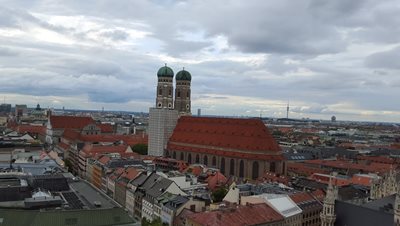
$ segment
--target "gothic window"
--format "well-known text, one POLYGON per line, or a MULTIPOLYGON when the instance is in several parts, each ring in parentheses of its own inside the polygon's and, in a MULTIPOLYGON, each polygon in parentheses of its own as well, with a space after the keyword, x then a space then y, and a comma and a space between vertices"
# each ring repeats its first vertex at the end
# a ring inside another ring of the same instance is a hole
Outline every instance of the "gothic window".
POLYGON ((259 176, 259 165, 257 161, 255 161, 253 162, 252 171, 252 179, 257 179, 259 176))
POLYGON ((275 172, 276 167, 276 163, 274 162, 270 162, 270 167, 269 171, 271 172, 275 172))
POLYGON ((196 156, 195 163, 199 163, 200 162, 199 157, 199 155, 197 153, 196 156))
POLYGON ((162 95, 162 89, 160 87, 159 90, 158 95, 162 95))
POLYGON ((216 158, 217 157, 213 156, 212 161, 212 166, 216 166, 215 167, 217 166, 216 162, 216 158))
POLYGON ((230 162, 230 175, 234 175, 235 174, 234 171, 234 166, 235 162, 234 164, 234 159, 231 159, 230 162))
POLYGON ((173 95, 172 94, 172 88, 170 88, 169 91, 169 96, 173 95))
POLYGON ((242 160, 240 160, 239 169, 239 177, 243 178, 244 176, 244 161, 242 160))
POLYGON ((187 92, 187 98, 191 97, 190 96, 190 92, 187 92))
POLYGON ((208 157, 205 155, 203 159, 203 164, 207 166, 208 164, 208 157))
POLYGON ((221 161, 221 165, 220 170, 222 174, 225 174, 225 160, 222 156, 221 161))
POLYGON ((177 97, 180 97, 181 95, 179 90, 177 93, 177 97))

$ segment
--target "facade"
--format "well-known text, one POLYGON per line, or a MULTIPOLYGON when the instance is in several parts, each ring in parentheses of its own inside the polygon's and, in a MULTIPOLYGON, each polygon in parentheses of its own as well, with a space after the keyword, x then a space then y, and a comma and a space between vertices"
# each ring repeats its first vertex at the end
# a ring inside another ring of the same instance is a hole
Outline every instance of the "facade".
POLYGON ((321 225, 320 218, 320 214, 322 210, 322 205, 318 199, 317 199, 311 194, 307 192, 300 192, 293 194, 289 195, 289 196, 302 210, 302 226, 319 226, 321 225))
POLYGON ((11 104, 7 104, 3 103, 4 104, 0 104, 0 114, 7 114, 11 113, 11 104))
POLYGON ((66 129, 77 131, 80 133, 88 135, 89 134, 99 134, 100 130, 96 125, 94 120, 90 117, 72 116, 56 116, 50 115, 48 118, 46 136, 46 142, 49 144, 58 144, 60 141, 63 134, 66 129))
POLYGON ((158 80, 157 89, 156 108, 162 109, 161 108, 173 109, 173 78, 174 74, 173 70, 165 65, 165 66, 160 68, 157 73, 158 80))
POLYGON ((327 189, 326 196, 323 203, 323 210, 321 214, 321 226, 334 226, 335 220, 336 220, 335 209, 335 199, 336 201, 338 191, 336 186, 333 185, 332 178, 331 178, 327 189))
POLYGON ((182 115, 191 115, 191 96, 190 98, 191 92, 190 88, 191 84, 191 74, 183 69, 183 70, 177 73, 176 78, 175 100, 174 105, 175 110, 176 110, 182 115))
POLYGON ((394 194, 396 194, 397 190, 400 189, 399 183, 397 181, 396 176, 397 178, 397 173, 396 171, 392 169, 389 173, 385 174, 384 176, 380 178, 376 178, 372 181, 371 185, 370 198, 373 200, 385 197, 394 194))
POLYGON ((149 117, 149 136, 148 155, 155 156, 164 156, 164 151, 167 145, 168 140, 172 134, 177 122, 178 116, 178 112, 172 109, 162 108, 150 108, 149 117))
POLYGON ((173 70, 165 65, 166 66, 160 68, 157 73, 158 80, 156 94, 156 108, 149 108, 149 139, 148 154, 154 156, 163 156, 169 139, 176 124, 179 115, 191 115, 191 92, 190 88, 191 82, 191 76, 189 72, 184 70, 178 72, 176 79, 175 102, 173 96, 173 80, 174 74, 173 70))
POLYGON ((232 176, 240 178, 250 178, 255 179, 260 177, 267 171, 283 174, 285 173, 285 162, 280 148, 264 124, 260 119, 217 118, 209 117, 199 117, 181 116, 168 143, 166 155, 178 160, 184 160, 190 164, 197 163, 203 164, 207 166, 219 168, 221 173, 228 177, 232 176))

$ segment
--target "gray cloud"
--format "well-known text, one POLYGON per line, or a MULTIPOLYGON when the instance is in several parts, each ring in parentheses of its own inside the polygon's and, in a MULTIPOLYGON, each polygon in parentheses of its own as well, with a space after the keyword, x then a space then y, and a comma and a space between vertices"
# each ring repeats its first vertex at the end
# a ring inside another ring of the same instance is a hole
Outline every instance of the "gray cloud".
MULTIPOLYGON (((5 0, 0 8, 0 92, 39 96, 87 96, 89 102, 100 103, 115 103, 117 108, 125 108, 127 103, 153 105, 156 82, 156 70, 166 62, 177 72, 183 66, 193 74, 192 89, 195 107, 214 109, 212 113, 225 112, 227 96, 245 97, 247 101, 272 100, 285 103, 289 100, 293 103, 293 112, 297 114, 324 115, 343 112, 330 106, 344 106, 369 111, 400 111, 399 106, 394 105, 399 94, 399 49, 400 31, 399 25, 400 3, 394 0, 382 1, 326 1, 310 0, 288 1, 265 1, 259 0, 248 2, 226 0, 220 1, 157 1, 111 1, 107 0, 67 1, 11 1, 5 0), (202 106, 196 103, 197 99, 214 101, 212 106, 202 106), (64 23, 56 23, 46 18, 64 17, 64 23), (71 26, 75 19, 80 19, 79 26, 71 26)), ((239 111, 258 112, 245 102, 245 106, 236 106, 227 109, 238 111, 236 115, 244 114, 239 111)), ((392 120, 393 116, 382 115, 383 120, 392 120)), ((342 113, 345 118, 354 113, 342 113)), ((259 109, 265 106, 255 106, 259 109)))
POLYGON ((400 47, 397 47, 387 51, 375 53, 369 56, 365 59, 365 62, 366 66, 373 68, 390 69, 395 69, 399 70, 400 68, 400 60, 399 62, 400 56, 400 47))

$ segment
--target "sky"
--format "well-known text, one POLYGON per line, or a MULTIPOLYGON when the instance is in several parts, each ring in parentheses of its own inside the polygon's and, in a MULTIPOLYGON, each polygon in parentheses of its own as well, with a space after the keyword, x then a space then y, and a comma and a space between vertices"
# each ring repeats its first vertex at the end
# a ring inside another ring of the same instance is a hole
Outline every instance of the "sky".
POLYGON ((137 0, 83 0, 60 1, 52 0, 0 0, 0 92, 1 102, 34 106, 38 103, 44 108, 91 109, 119 110, 145 112, 155 105, 157 78, 156 73, 166 62, 177 74, 183 67, 192 74, 192 112, 196 114, 199 107, 204 115, 243 116, 286 117, 286 105, 290 105, 289 117, 296 118, 329 119, 334 115, 340 120, 400 122, 400 0, 334 0, 234 0, 151 0, 147 1, 137 0))

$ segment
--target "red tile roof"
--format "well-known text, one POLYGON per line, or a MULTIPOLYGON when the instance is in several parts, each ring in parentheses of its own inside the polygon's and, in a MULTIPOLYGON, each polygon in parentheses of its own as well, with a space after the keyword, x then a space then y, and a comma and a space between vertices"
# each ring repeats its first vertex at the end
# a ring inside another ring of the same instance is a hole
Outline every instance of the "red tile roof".
POLYGON ((80 133, 78 131, 70 129, 65 129, 63 134, 63 138, 64 138, 70 141, 74 141, 78 139, 80 137, 80 133))
POLYGON ((101 133, 113 133, 114 131, 113 126, 111 124, 107 123, 108 124, 97 124, 97 126, 101 129, 101 133))
POLYGON ((251 205, 233 207, 225 210, 218 210, 209 212, 205 212, 195 213, 187 216, 189 221, 194 222, 200 225, 214 226, 225 225, 233 226, 254 225, 259 225, 271 222, 283 221, 283 217, 277 212, 266 204, 264 203, 251 205))
POLYGON ((45 135, 46 133, 46 128, 45 126, 29 125, 20 125, 16 128, 17 132, 22 133, 38 134, 45 135))
POLYGON ((384 173, 389 172, 392 167, 392 165, 388 164, 372 162, 371 164, 367 164, 353 163, 347 160, 323 160, 318 159, 314 160, 309 160, 305 161, 306 164, 315 165, 321 166, 349 170, 347 169, 357 170, 365 172, 378 173, 384 173))
POLYGON ((224 118, 202 117, 197 117, 183 116, 180 117, 171 137, 169 145, 182 143, 185 144, 200 145, 210 147, 216 147, 248 151, 270 153, 276 153, 281 151, 279 146, 261 120, 257 119, 244 119, 224 118))
POLYGON ((106 146, 100 145, 86 144, 83 148, 81 154, 82 156, 87 157, 94 156, 98 154, 113 153, 119 153, 121 154, 127 152, 128 146, 126 145, 120 145, 116 146, 112 145, 106 146))
POLYGON ((129 180, 131 180, 137 177, 142 171, 132 167, 128 167, 128 169, 127 167, 121 176, 119 177, 124 178, 125 178, 129 180))
POLYGON ((104 165, 108 163, 111 159, 109 156, 105 155, 101 157, 97 160, 104 165))
POLYGON ((61 142, 57 144, 59 145, 58 146, 64 150, 67 150, 70 146, 68 144, 61 142))
POLYGON ((297 204, 306 202, 315 200, 314 197, 309 194, 310 193, 304 192, 297 192, 299 193, 290 194, 289 197, 297 204))
POLYGON ((84 135, 80 136, 79 140, 86 142, 111 142, 122 141, 126 144, 131 146, 137 144, 147 144, 148 142, 148 136, 146 135, 97 135, 84 135))
POLYGON ((206 180, 207 184, 208 184, 208 188, 211 190, 213 190, 226 184, 227 183, 227 179, 223 174, 218 171, 214 172, 208 172, 208 176, 206 180))
POLYGON ((91 117, 81 116, 52 116, 54 115, 50 116, 50 122, 53 129, 68 129, 66 128, 73 129, 81 129, 88 125, 89 124, 95 124, 95 122, 91 117))

